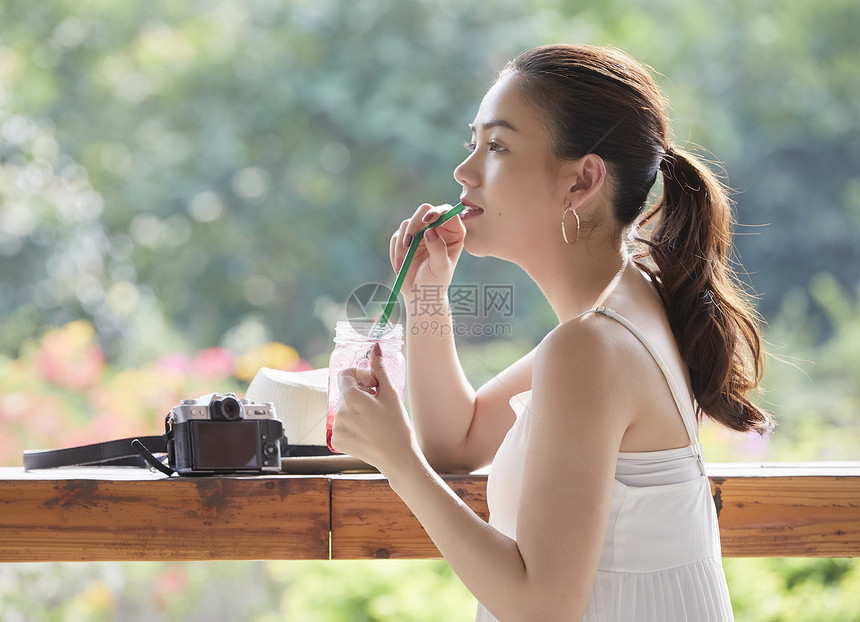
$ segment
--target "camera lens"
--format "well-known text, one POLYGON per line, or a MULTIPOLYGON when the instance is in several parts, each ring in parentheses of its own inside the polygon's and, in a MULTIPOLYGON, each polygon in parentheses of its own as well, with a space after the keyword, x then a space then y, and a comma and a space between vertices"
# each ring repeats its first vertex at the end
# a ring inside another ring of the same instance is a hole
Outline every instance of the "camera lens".
POLYGON ((214 400, 211 404, 211 414, 213 418, 218 418, 230 420, 235 420, 241 418, 242 408, 240 402, 235 397, 225 397, 219 400, 214 400))

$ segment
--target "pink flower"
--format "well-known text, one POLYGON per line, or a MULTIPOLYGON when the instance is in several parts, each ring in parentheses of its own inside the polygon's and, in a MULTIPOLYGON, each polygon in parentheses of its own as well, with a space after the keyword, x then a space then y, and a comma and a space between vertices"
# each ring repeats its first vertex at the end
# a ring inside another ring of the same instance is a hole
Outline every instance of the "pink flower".
POLYGON ((0 465, 5 466, 20 466, 22 463, 22 446, 16 437, 3 433, 0 437, 0 465))
POLYGON ((771 434, 767 433, 763 436, 755 432, 746 432, 742 436, 741 450, 746 457, 753 459, 757 459, 761 460, 766 458, 770 447, 770 438, 771 434))
POLYGON ((177 599, 186 596, 189 583, 189 577, 186 567, 177 563, 172 563, 167 566, 163 572, 156 577, 153 583, 152 588, 153 595, 160 608, 164 609, 171 600, 177 599))
POLYGON ((305 371, 314 369, 316 368, 312 364, 305 360, 300 358, 293 368, 286 371, 305 371))
POLYGON ((196 355, 193 361, 192 366, 195 373, 205 379, 214 380, 226 378, 231 376, 234 364, 234 358, 231 352, 225 348, 221 347, 213 347, 201 351, 196 355))
POLYGON ((187 374, 191 366, 191 362, 189 358, 186 354, 178 352, 174 352, 163 355, 156 361, 155 366, 158 371, 164 372, 171 376, 178 376, 187 374))
POLYGON ((19 466, 22 460, 21 451, 27 449, 58 448, 66 444, 65 433, 68 428, 67 412, 62 401, 59 397, 26 392, 17 392, 0 397, 0 428, 4 429, 2 435, 6 440, 0 444, 0 466, 19 466))
POLYGON ((103 351, 95 342, 95 332, 90 324, 81 320, 69 323, 60 329, 49 331, 44 337, 36 359, 36 369, 40 376, 50 383, 73 390, 80 390, 91 386, 100 380, 105 362, 103 351))

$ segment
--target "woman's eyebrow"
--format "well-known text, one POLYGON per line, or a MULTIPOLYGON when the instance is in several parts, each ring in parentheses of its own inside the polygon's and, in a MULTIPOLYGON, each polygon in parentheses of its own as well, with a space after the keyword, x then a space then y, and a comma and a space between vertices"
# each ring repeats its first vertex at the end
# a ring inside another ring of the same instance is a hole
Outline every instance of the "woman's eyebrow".
MULTIPOLYGON (((519 131, 510 123, 502 119, 495 119, 483 124, 482 127, 485 131, 494 127, 505 127, 515 132, 519 131)), ((468 125, 471 131, 475 132, 475 124, 469 123, 468 125)))

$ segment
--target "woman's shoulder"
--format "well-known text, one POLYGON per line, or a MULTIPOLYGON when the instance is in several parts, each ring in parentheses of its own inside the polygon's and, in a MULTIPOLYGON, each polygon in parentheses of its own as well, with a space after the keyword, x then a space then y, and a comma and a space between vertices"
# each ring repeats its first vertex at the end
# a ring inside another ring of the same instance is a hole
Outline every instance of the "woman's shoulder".
POLYGON ((607 318, 594 309, 567 321, 560 323, 542 339, 536 350, 536 357, 579 357, 589 354, 599 354, 623 336, 623 329, 622 325, 614 326, 615 322, 607 322, 607 318))
POLYGON ((659 318, 652 318, 636 314, 633 321, 608 306, 606 312, 600 312, 596 309, 562 323, 549 332, 536 349, 534 375, 564 376, 564 385, 573 389, 574 383, 579 389, 612 390, 622 384, 629 387, 637 386, 637 379, 649 371, 653 362, 647 350, 642 347, 641 338, 618 319, 627 319, 628 324, 644 323, 651 332, 658 332, 662 326, 659 318))
POLYGON ((570 434, 577 435, 587 428, 595 435, 595 425, 605 432, 616 450, 620 445, 621 439, 631 420, 634 393, 631 389, 634 379, 629 368, 631 360, 622 353, 630 350, 618 328, 623 326, 611 326, 606 318, 590 314, 561 323, 544 337, 537 349, 532 381, 533 391, 532 401, 535 411, 560 435, 570 434))
POLYGON ((581 386, 598 386, 607 382, 607 377, 616 375, 619 362, 617 355, 625 340, 622 325, 612 326, 605 317, 596 317, 596 313, 588 313, 560 324, 547 334, 539 344, 536 351, 534 372, 536 376, 558 376, 561 383, 572 388, 574 384, 581 386))

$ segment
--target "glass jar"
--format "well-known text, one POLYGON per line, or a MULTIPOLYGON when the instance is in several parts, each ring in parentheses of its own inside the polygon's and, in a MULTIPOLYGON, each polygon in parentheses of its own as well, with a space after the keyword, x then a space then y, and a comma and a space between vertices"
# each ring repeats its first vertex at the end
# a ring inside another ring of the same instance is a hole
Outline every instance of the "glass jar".
POLYGON ((384 367, 389 378, 403 400, 405 389, 405 359, 402 353, 403 337, 403 327, 399 324, 386 324, 380 334, 370 337, 371 330, 376 326, 376 322, 371 320, 337 322, 334 341, 335 347, 329 361, 328 406, 326 421, 326 441, 330 450, 335 451, 331 444, 332 429, 339 398, 338 374, 345 369, 352 368, 369 369, 371 351, 374 343, 379 342, 382 351, 384 367))

